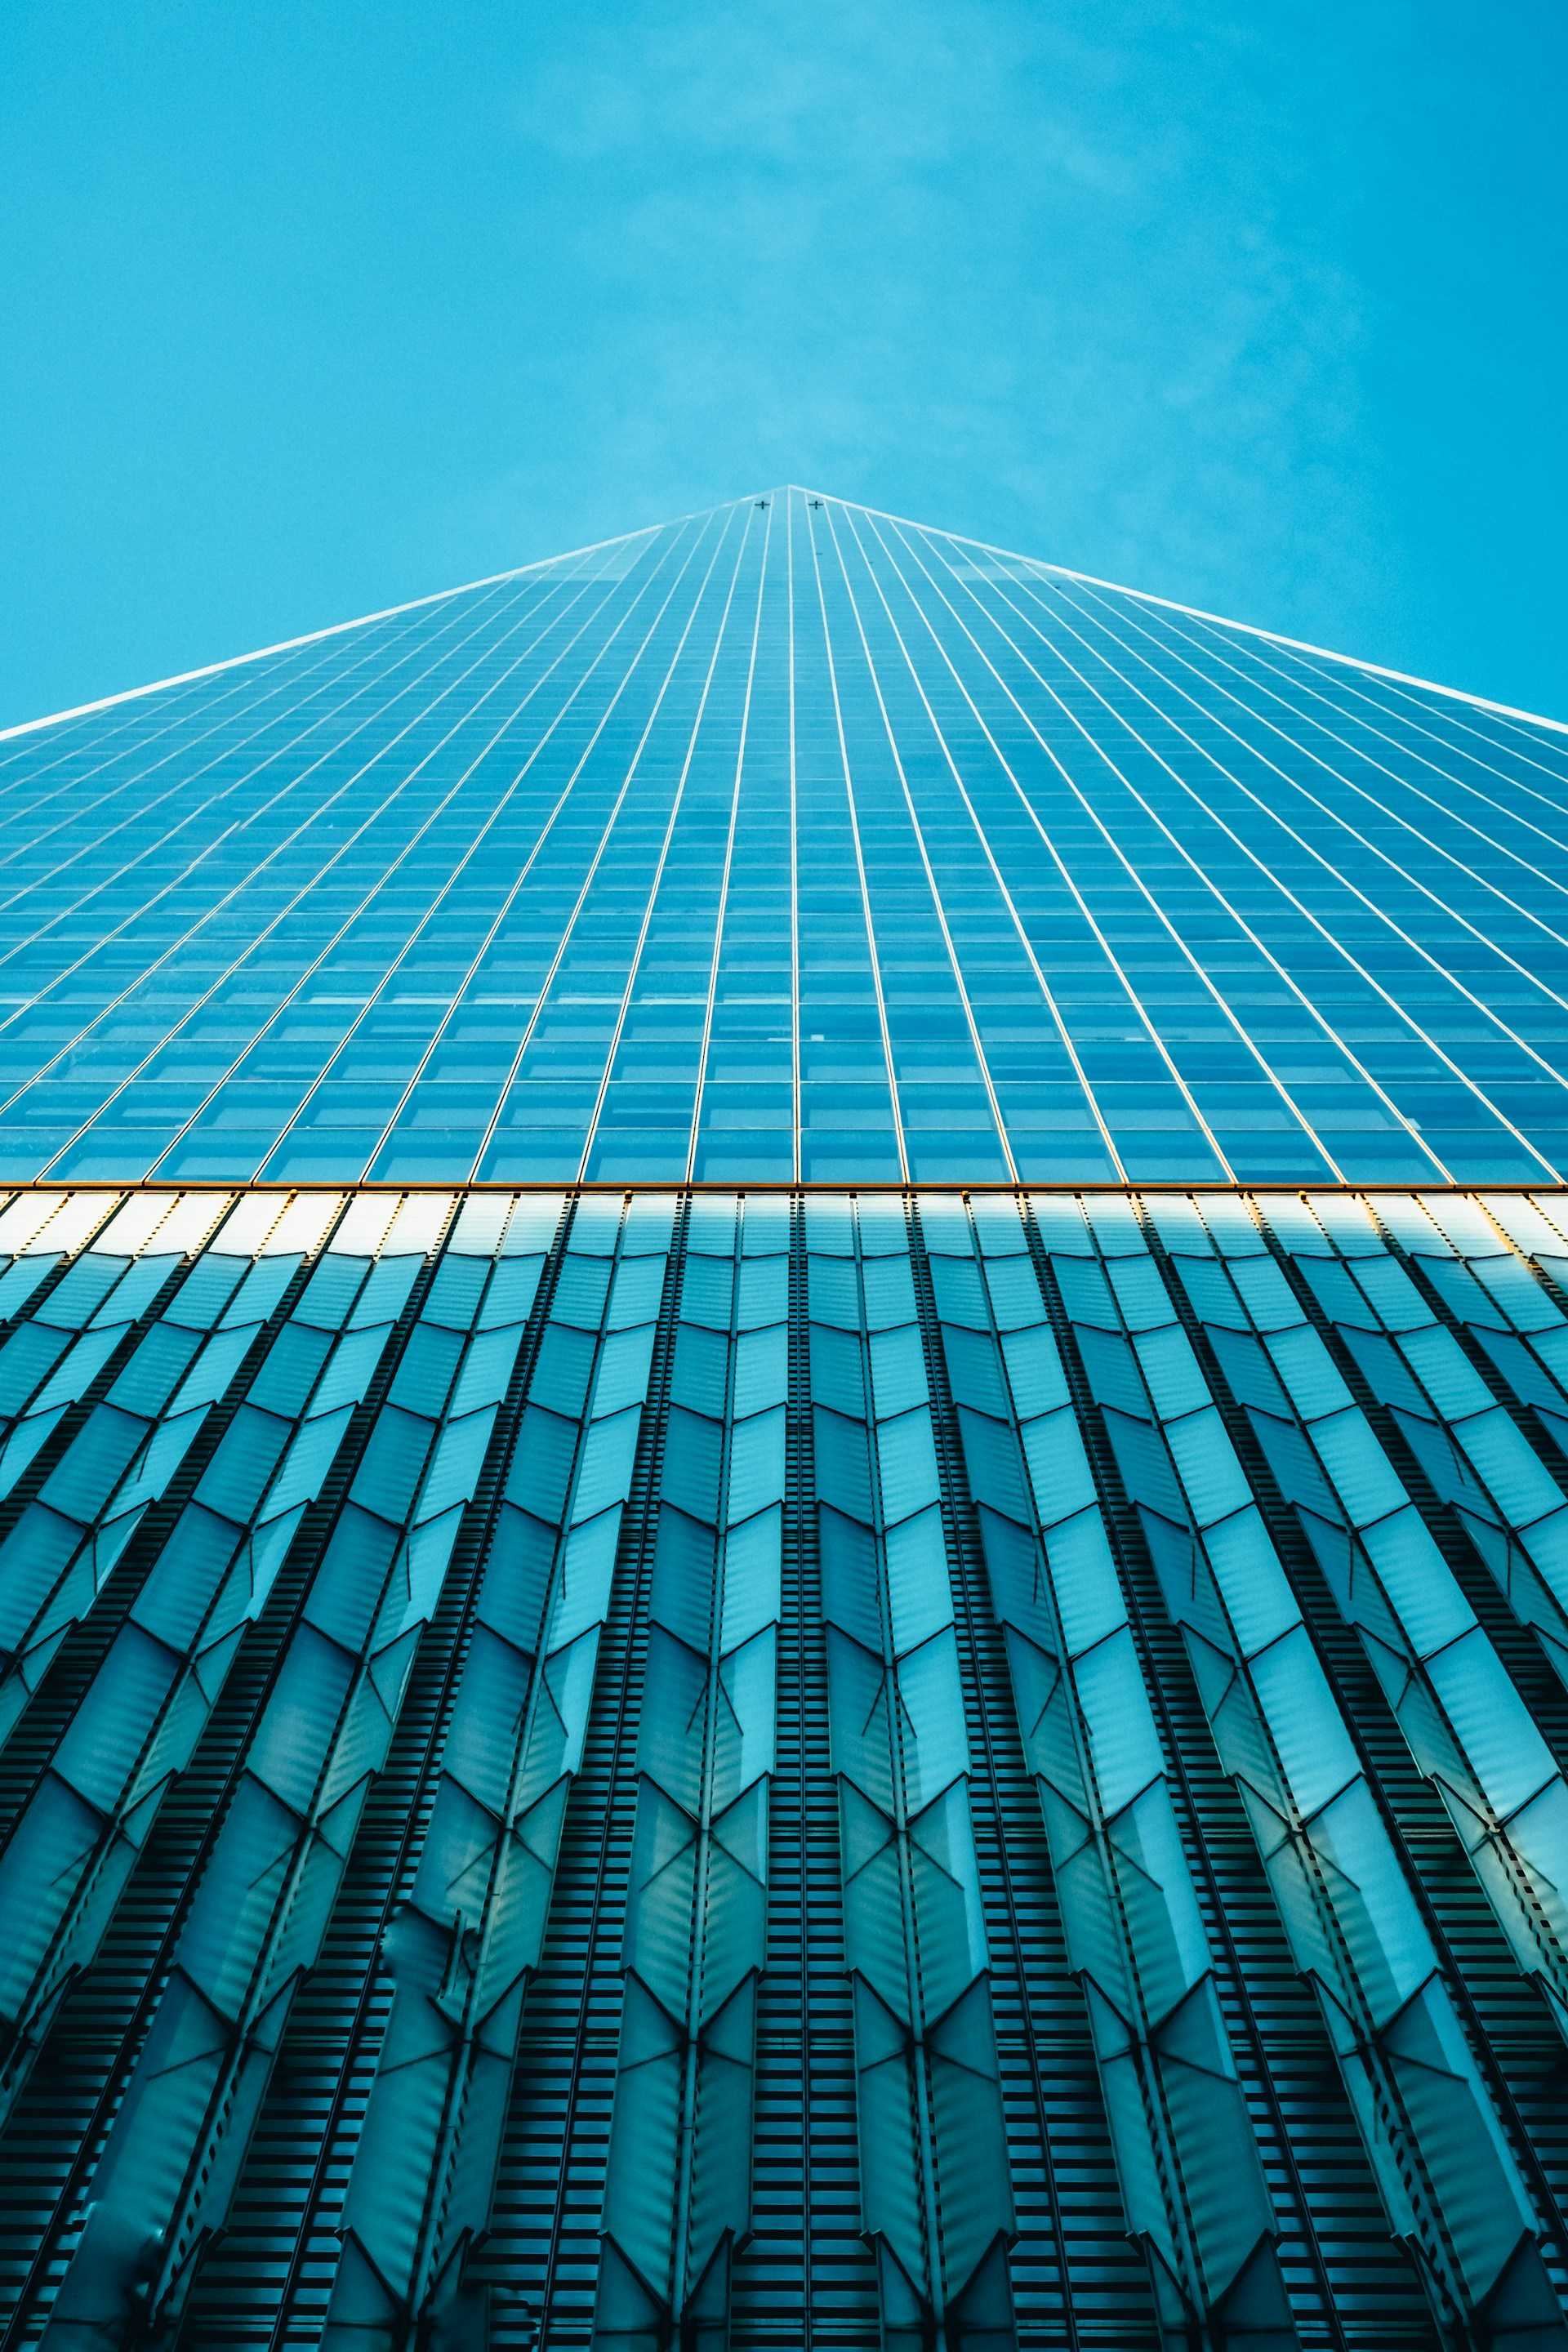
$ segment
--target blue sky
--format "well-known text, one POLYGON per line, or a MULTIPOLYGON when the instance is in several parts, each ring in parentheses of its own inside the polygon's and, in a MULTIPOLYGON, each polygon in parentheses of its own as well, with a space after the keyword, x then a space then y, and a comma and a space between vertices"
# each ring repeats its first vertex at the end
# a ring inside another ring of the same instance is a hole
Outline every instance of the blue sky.
POLYGON ((925 0, 521 6, 513 0, 8 1, 0 15, 0 724, 787 478, 806 482, 1550 713, 1568 717, 1568 652, 1559 568, 1568 473, 1563 386, 1568 222, 1560 171, 1568 9, 1551 0, 925 0))

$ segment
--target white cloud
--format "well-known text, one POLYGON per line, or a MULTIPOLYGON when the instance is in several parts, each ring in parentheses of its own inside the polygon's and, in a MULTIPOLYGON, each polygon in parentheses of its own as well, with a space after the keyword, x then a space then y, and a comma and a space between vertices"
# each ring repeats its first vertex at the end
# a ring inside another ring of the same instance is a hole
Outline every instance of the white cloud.
MULTIPOLYGON (((605 497, 643 520, 771 478, 808 478, 1201 601, 1247 602, 1250 617, 1282 620, 1301 590, 1350 601, 1378 572, 1379 519, 1352 458, 1361 425, 1361 289, 1320 252, 1328 157, 1285 151, 1277 126, 1289 102, 1273 27, 1248 7, 1060 0, 1048 10, 996 0, 871 0, 837 14, 770 1, 726 16, 696 0, 667 0, 569 25, 511 107, 522 167, 549 184, 571 283, 553 337, 533 362, 544 407, 572 410, 571 446, 598 451, 605 497), (1278 517, 1300 510, 1309 486, 1314 530, 1279 540, 1278 517), (1304 210, 1302 173, 1319 173, 1304 210)), ((561 495, 547 445, 463 504, 542 521, 561 495)))

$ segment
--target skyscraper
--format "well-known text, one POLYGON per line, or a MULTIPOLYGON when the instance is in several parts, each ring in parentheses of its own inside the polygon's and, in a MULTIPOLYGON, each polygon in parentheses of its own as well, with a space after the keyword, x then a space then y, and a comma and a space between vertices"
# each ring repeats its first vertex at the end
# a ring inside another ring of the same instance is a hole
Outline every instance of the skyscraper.
POLYGON ((0 761, 0 2228, 9 2346, 523 2347, 1141 2351, 1568 2346, 1568 732, 1552 723, 811 492, 771 491, 12 731, 0 761))

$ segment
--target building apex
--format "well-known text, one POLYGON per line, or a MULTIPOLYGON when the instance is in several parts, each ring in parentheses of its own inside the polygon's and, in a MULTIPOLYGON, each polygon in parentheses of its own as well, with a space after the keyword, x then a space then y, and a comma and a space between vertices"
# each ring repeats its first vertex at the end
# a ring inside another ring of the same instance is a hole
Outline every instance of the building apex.
POLYGON ((797 499, 807 519, 815 512, 848 519, 853 529, 863 523, 880 538, 879 525, 997 562, 1023 566, 1026 575, 1136 599, 1140 604, 1317 659, 1328 660, 1373 677, 1437 695, 1494 715, 1568 735, 1568 721, 1531 711, 1251 623, 905 514, 848 499, 836 493, 793 481, 744 493, 488 574, 2 729, 0 742, 279 655, 457 597, 564 565, 726 513, 797 499))

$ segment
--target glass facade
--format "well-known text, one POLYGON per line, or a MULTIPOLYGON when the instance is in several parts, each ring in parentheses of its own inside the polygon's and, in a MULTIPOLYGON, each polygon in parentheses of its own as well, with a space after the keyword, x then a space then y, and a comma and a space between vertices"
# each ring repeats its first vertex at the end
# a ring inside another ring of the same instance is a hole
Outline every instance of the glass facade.
POLYGON ((13 735, 0 749, 0 1175, 15 1180, 288 1181, 1552 1182, 1568 1165, 1568 739, 1563 730, 840 502, 791 489, 747 499, 13 735))
POLYGON ((765 494, 21 730, 0 750, 0 2348, 287 2352, 1568 2352, 1568 1150, 1559 1112, 1568 734, 1537 720, 795 489, 765 494))

